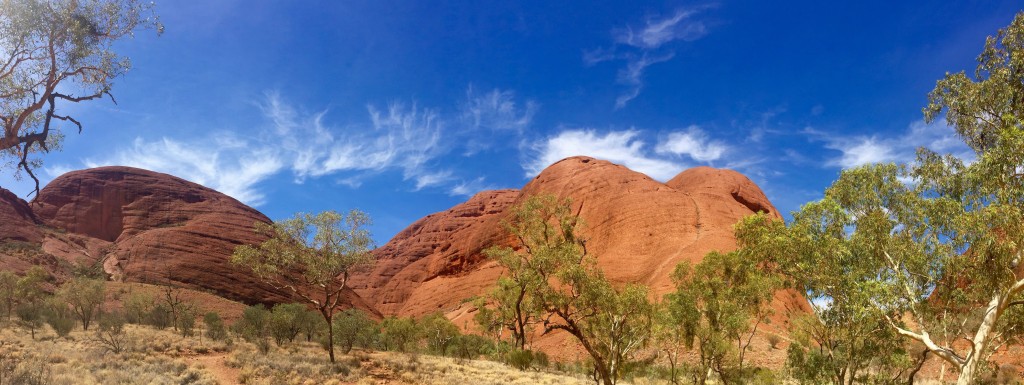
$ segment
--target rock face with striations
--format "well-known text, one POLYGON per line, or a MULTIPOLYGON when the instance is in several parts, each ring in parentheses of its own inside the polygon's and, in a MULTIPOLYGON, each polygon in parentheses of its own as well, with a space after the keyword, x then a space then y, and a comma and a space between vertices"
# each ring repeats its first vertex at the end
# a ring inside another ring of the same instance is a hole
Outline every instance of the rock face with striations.
MULTIPOLYGON (((230 263, 230 256, 238 245, 260 243, 266 238, 253 232, 255 222, 271 223, 265 215, 224 194, 170 175, 128 167, 102 167, 70 172, 59 177, 42 189, 31 207, 39 221, 64 232, 47 235, 42 241, 42 248, 45 252, 76 263, 102 263, 103 269, 112 279, 172 285, 211 291, 227 298, 247 302, 277 302, 285 300, 284 293, 258 281, 251 273, 230 263)), ((356 306, 373 311, 353 293, 347 293, 347 300, 356 306)))
POLYGON ((42 233, 37 226, 38 222, 34 214, 27 203, 8 190, 0 188, 0 240, 9 240, 35 243, 40 241, 42 237, 42 233))
MULTIPOLYGON (((378 262, 372 272, 354 278, 354 289, 385 315, 414 316, 441 311, 461 326, 472 323, 472 307, 467 300, 487 292, 501 273, 500 268, 480 253, 489 245, 510 241, 501 224, 507 209, 531 195, 548 194, 570 198, 584 221, 589 250, 610 279, 616 282, 639 282, 650 286, 658 296, 674 289, 669 276, 677 264, 683 261, 697 263, 711 250, 729 251, 736 247, 732 226, 746 215, 762 210, 778 217, 776 210, 753 181, 734 171, 700 167, 684 171, 667 183, 662 183, 620 165, 585 157, 571 157, 551 165, 520 190, 484 191, 447 211, 430 215, 413 224, 376 251, 378 262)), ((779 292, 775 298, 777 328, 782 327, 790 311, 806 312, 810 309, 803 297, 791 292, 779 292)))

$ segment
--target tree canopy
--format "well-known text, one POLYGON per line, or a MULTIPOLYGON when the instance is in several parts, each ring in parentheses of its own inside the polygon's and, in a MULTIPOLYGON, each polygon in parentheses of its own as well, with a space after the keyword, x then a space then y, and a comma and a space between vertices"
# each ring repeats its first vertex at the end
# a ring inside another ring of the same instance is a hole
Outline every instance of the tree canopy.
POLYGON ((493 311, 516 338, 526 338, 535 323, 542 327, 542 334, 560 330, 572 335, 592 358, 597 378, 607 385, 615 384, 623 375, 631 360, 648 342, 652 328, 654 308, 648 297, 648 287, 630 283, 622 287, 614 287, 596 263, 596 259, 587 252, 585 239, 581 234, 582 224, 578 216, 572 213, 571 202, 549 195, 531 196, 514 208, 505 226, 518 241, 518 250, 508 247, 494 247, 486 252, 507 270, 506 276, 489 298, 497 310, 493 311))
POLYGON ((328 350, 332 363, 334 359, 332 318, 341 302, 351 274, 355 268, 373 263, 374 258, 370 251, 373 247, 371 235, 366 228, 370 223, 370 216, 358 210, 352 210, 346 214, 328 211, 317 214, 298 214, 293 218, 272 224, 256 223, 255 231, 269 238, 259 245, 243 245, 236 248, 231 260, 234 264, 247 267, 260 279, 273 286, 288 291, 317 309, 324 318, 328 328, 328 350))
POLYGON ((53 121, 58 120, 81 130, 82 124, 59 107, 63 104, 98 99, 110 95, 114 79, 128 71, 131 66, 129 59, 114 52, 113 44, 140 29, 153 28, 159 33, 164 29, 152 11, 153 4, 131 0, 0 0, 0 122, 3 126, 0 147, 6 166, 16 168, 15 175, 19 177, 22 171, 35 181, 37 192, 39 181, 32 171, 41 165, 41 160, 31 157, 33 153, 43 153, 59 148, 64 133, 53 121))
POLYGON ((938 82, 923 113, 930 124, 942 117, 975 153, 973 162, 919 148, 916 161, 906 165, 874 164, 844 171, 820 201, 804 205, 788 226, 765 217, 748 220, 745 228, 748 245, 790 277, 813 297, 828 298, 834 307, 860 317, 878 317, 891 331, 925 346, 928 351, 959 371, 958 385, 974 383, 996 348, 1019 341, 1024 329, 1024 269, 1021 265, 1024 243, 1024 128, 1020 119, 1024 110, 1024 13, 1018 14, 1010 26, 987 39, 973 78, 964 73, 948 74, 938 82))

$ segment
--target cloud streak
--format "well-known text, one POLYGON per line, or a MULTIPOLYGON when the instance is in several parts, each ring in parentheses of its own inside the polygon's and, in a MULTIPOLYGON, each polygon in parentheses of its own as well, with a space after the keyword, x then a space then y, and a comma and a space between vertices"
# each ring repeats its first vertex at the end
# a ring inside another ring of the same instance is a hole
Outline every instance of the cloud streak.
POLYGON ((955 131, 950 127, 942 123, 926 124, 921 120, 911 123, 902 135, 888 137, 876 135, 868 136, 852 136, 848 137, 831 135, 810 129, 804 131, 814 140, 824 140, 826 148, 839 151, 839 155, 828 160, 826 164, 833 167, 850 168, 869 164, 889 162, 911 162, 915 157, 917 148, 922 147, 941 153, 951 153, 962 159, 969 160, 974 159, 974 155, 970 150, 956 135, 955 131))
POLYGON ((654 179, 665 182, 693 164, 680 158, 684 156, 698 163, 705 163, 720 159, 729 149, 724 143, 712 139, 696 126, 691 126, 686 129, 672 132, 665 136, 653 146, 649 146, 643 139, 645 131, 635 129, 601 132, 591 129, 568 129, 534 143, 532 147, 531 157, 522 164, 528 176, 534 176, 550 165, 567 157, 582 155, 607 160, 646 174, 654 179))
POLYGON ((656 147, 655 151, 660 154, 673 154, 677 156, 687 156, 696 161, 701 162, 708 162, 720 159, 730 148, 723 142, 710 140, 707 135, 697 125, 692 125, 684 131, 672 133, 656 147))
MULTIPOLYGON (((486 145, 472 143, 467 138, 482 136, 481 132, 510 132, 518 136, 531 124, 537 105, 531 101, 518 104, 512 92, 495 89, 483 94, 467 93, 467 98, 447 120, 439 110, 421 107, 414 103, 391 103, 384 107, 367 105, 367 121, 343 126, 331 125, 325 122, 328 111, 304 113, 271 91, 257 105, 268 125, 245 138, 229 132, 216 132, 200 139, 184 140, 167 137, 151 139, 136 138, 130 146, 119 148, 107 156, 83 160, 85 166, 126 165, 172 174, 217 190, 256 207, 266 202, 266 196, 260 187, 261 183, 278 174, 289 172, 295 183, 303 183, 307 178, 336 177, 339 184, 358 189, 366 177, 389 171, 398 171, 414 191, 430 188, 445 188, 451 195, 471 195, 488 185, 481 176, 464 177, 440 165, 439 159, 460 148, 472 152, 486 145), (462 129, 448 129, 450 124, 461 125, 462 129)), ((55 173, 62 167, 53 167, 55 173)))
POLYGON ((628 88, 616 98, 615 109, 621 109, 638 96, 643 88, 645 71, 652 65, 668 61, 676 56, 671 43, 679 41, 688 42, 696 41, 708 34, 708 25, 694 16, 707 7, 701 8, 679 9, 670 15, 662 17, 651 17, 636 25, 612 29, 613 46, 609 48, 600 48, 583 52, 583 63, 590 66, 606 61, 625 61, 625 66, 618 71, 616 82, 628 88))
POLYGON ((188 143, 169 138, 165 138, 149 141, 139 138, 133 141, 131 146, 115 152, 112 156, 101 159, 87 159, 83 162, 87 168, 113 165, 123 165, 172 174, 219 191, 248 204, 257 206, 265 203, 265 195, 256 188, 257 184, 280 171, 285 166, 277 152, 266 148, 254 148, 245 140, 236 137, 228 133, 213 134, 207 141, 188 143))

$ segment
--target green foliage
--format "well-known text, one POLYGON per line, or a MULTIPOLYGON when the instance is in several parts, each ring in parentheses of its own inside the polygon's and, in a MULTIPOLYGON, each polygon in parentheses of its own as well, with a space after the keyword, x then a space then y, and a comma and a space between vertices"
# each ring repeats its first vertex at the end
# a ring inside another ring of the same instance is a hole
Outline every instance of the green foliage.
POLYGON ((51 276, 40 266, 32 266, 16 283, 15 293, 20 303, 33 304, 41 302, 47 295, 43 289, 43 285, 51 276))
POLYGON ((10 271, 4 270, 0 272, 0 309, 5 315, 8 320, 10 319, 12 314, 15 310, 18 301, 17 286, 18 276, 10 271))
POLYGON ((322 316, 327 326, 328 335, 326 339, 330 359, 334 363, 333 326, 332 319, 338 307, 352 271, 356 268, 373 264, 374 258, 370 251, 374 247, 370 232, 364 228, 370 224, 370 217, 358 210, 352 210, 344 215, 329 210, 318 214, 297 214, 294 218, 270 224, 259 222, 255 224, 255 231, 270 238, 258 246, 244 245, 237 247, 231 258, 233 264, 246 267, 262 280, 274 286, 290 290, 293 295, 315 306, 322 316))
POLYGON ((750 258, 741 252, 720 253, 712 251, 696 267, 684 262, 677 266, 672 276, 677 290, 665 296, 664 315, 658 318, 662 323, 660 342, 668 345, 664 350, 675 349, 681 343, 696 350, 698 358, 695 368, 694 376, 700 385, 706 382, 708 373, 715 372, 723 383, 736 383, 744 381, 744 358, 757 329, 771 314, 770 302, 774 294, 781 286, 781 282, 772 275, 767 273, 750 258))
POLYGON ((154 303, 149 309, 144 318, 145 323, 157 329, 165 329, 173 325, 173 321, 172 312, 165 303, 154 303))
POLYGON ((35 339, 35 331, 43 326, 43 308, 35 304, 24 303, 26 304, 21 304, 16 307, 16 313, 19 319, 19 325, 30 330, 32 338, 35 339))
POLYGON ((506 247, 497 247, 487 250, 486 254, 506 269, 506 274, 499 282, 498 287, 487 299, 494 308, 481 311, 478 321, 489 331, 501 328, 511 330, 516 347, 524 345, 535 323, 539 322, 546 333, 556 330, 566 331, 577 340, 593 359, 598 376, 607 385, 616 383, 624 374, 623 369, 648 342, 654 310, 648 298, 648 289, 641 285, 630 284, 622 288, 614 288, 586 250, 586 241, 580 234, 581 220, 572 213, 571 202, 551 196, 534 196, 513 208, 506 227, 518 241, 518 250, 506 247))
POLYGON ((122 305, 125 317, 127 322, 135 324, 141 324, 146 323, 147 318, 156 300, 150 295, 142 292, 134 291, 129 293, 127 297, 123 300, 122 305))
POLYGON ((264 354, 268 353, 271 347, 270 342, 270 327, 271 311, 261 304, 247 307, 243 310, 242 317, 233 325, 234 331, 247 341, 256 345, 260 351, 264 354))
POLYGON ((48 300, 44 311, 44 318, 46 322, 54 331, 59 337, 66 338, 74 328, 76 321, 74 314, 71 312, 66 303, 56 298, 48 300))
POLYGON ((377 324, 362 311, 350 308, 336 315, 333 321, 335 333, 334 337, 335 343, 342 348, 343 353, 348 354, 354 346, 370 347, 377 337, 378 331, 377 324))
POLYGON ((196 320, 198 316, 198 308, 191 304, 188 306, 183 306, 180 310, 176 320, 176 325, 182 336, 187 337, 194 335, 196 320))
POLYGON ((29 153, 46 152, 59 147, 62 136, 59 126, 51 124, 55 119, 82 129, 77 120, 60 111, 56 106, 100 98, 109 94, 114 79, 130 69, 130 60, 117 54, 112 48, 115 42, 132 35, 137 29, 153 27, 162 32, 163 26, 151 14, 152 4, 134 0, 65 1, 24 0, 0 2, 0 62, 7 63, 0 72, 0 120, 6 135, 0 137, 0 152, 17 164, 20 171, 24 171, 39 184, 32 170, 41 165, 39 161, 28 157, 29 153))
POLYGON ((105 299, 105 281, 103 281, 80 277, 75 277, 61 286, 57 293, 57 297, 66 303, 69 308, 77 317, 83 326, 83 330, 87 330, 95 315, 100 311, 100 307, 103 303, 105 299))
POLYGON ((304 307, 303 311, 299 313, 297 321, 301 330, 304 334, 307 342, 311 341, 320 333, 325 329, 322 316, 320 313, 307 307, 304 307))
POLYGON ((291 303, 289 304, 277 304, 272 308, 269 323, 270 332, 275 341, 278 346, 282 346, 287 342, 293 342, 294 340, 302 330, 302 314, 306 312, 307 308, 304 304, 291 303))
MULTIPOLYGON (((821 325, 807 327, 812 335, 818 328, 827 331, 829 339, 818 338, 803 351, 794 351, 790 361, 835 372, 845 366, 849 376, 856 376, 877 352, 899 352, 891 347, 896 334, 921 344, 936 356, 959 370, 958 384, 974 383, 996 346, 1019 340, 1024 332, 1009 316, 1024 299, 1024 280, 1019 273, 1024 240, 1024 98, 1024 13, 1018 14, 1008 28, 987 39, 972 80, 964 72, 946 75, 929 95, 929 105, 923 110, 928 123, 945 115, 946 121, 973 151, 977 159, 971 162, 919 148, 916 161, 908 165, 876 164, 843 171, 839 179, 828 188, 823 199, 803 206, 788 226, 764 217, 748 219, 739 231, 740 244, 789 277, 797 288, 807 291, 811 299, 830 299, 830 306, 820 309, 821 325), (839 344, 842 352, 824 352, 820 359, 810 349, 822 343, 839 344), (953 344, 959 340, 969 341, 966 345, 953 344)), ((892 368, 870 368, 872 373, 917 365, 903 353, 902 357, 882 357, 892 368)))
POLYGON ((483 336, 471 334, 464 334, 456 337, 452 343, 452 352, 453 356, 459 359, 476 359, 482 355, 486 355, 492 353, 495 349, 493 340, 483 336))
POLYGON ((506 354, 505 359, 505 363, 520 370, 526 370, 533 367, 535 360, 535 352, 530 350, 513 349, 506 354))
POLYGON ((98 321, 99 326, 96 332, 96 340, 108 351, 115 354, 121 353, 128 347, 129 339, 125 329, 126 320, 124 316, 121 312, 110 312, 102 315, 98 321))
POLYGON ((447 356, 450 348, 453 343, 461 334, 457 326, 440 312, 435 312, 424 317, 420 320, 419 325, 420 331, 427 344, 428 351, 434 354, 443 356, 447 356))
POLYGON ((227 339, 227 331, 223 321, 218 313, 210 311, 204 315, 203 320, 206 330, 205 335, 209 338, 216 341, 222 341, 227 339))
POLYGON ((397 317, 391 316, 386 318, 380 323, 381 333, 380 338, 385 350, 404 352, 415 351, 418 347, 421 335, 420 329, 415 319, 408 317, 397 317))

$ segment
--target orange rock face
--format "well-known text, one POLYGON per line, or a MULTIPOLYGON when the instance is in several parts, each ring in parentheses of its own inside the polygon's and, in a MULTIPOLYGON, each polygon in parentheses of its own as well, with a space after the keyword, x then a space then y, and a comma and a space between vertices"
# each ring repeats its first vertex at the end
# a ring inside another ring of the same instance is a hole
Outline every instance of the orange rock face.
POLYGON ((490 274, 466 274, 479 271, 485 263, 482 251, 502 238, 500 216, 520 195, 519 190, 496 190, 479 193, 466 202, 441 213, 432 214, 417 221, 398 234, 388 243, 374 251, 378 259, 372 270, 352 276, 352 288, 364 298, 372 299, 372 305, 384 315, 421 315, 440 310, 446 310, 466 299, 480 293, 482 288, 492 285, 497 277, 498 269, 489 269, 490 274))
POLYGON ((278 293, 229 263, 229 257, 239 244, 260 242, 264 239, 251 231, 256 222, 270 223, 264 215, 232 198, 208 188, 165 174, 127 167, 103 167, 70 172, 59 177, 42 189, 31 205, 37 217, 49 226, 67 231, 69 240, 50 236, 42 243, 45 251, 69 259, 92 259, 103 264, 104 270, 115 280, 178 285, 190 288, 210 290, 231 299, 264 302, 274 300, 278 293))
MULTIPOLYGON (((777 211, 753 182, 735 171, 699 167, 685 171, 665 184, 619 165, 586 157, 572 157, 553 164, 520 190, 486 191, 447 211, 430 215, 416 222, 376 251, 378 263, 371 273, 355 277, 355 290, 385 315, 418 316, 437 311, 444 312, 460 326, 472 323, 472 307, 466 300, 487 292, 502 270, 480 253, 485 247, 508 240, 501 223, 508 208, 532 195, 547 194, 570 198, 585 223, 583 234, 588 238, 588 250, 597 257, 599 265, 614 282, 639 282, 650 286, 658 297, 674 289, 669 276, 677 264, 683 261, 698 263, 710 250, 728 251, 736 248, 732 225, 759 209, 778 216, 777 211)), ((776 297, 777 318, 784 323, 788 311, 810 311, 806 301, 794 292, 780 292, 776 297)))
POLYGON ((11 240, 36 243, 40 241, 42 234, 37 225, 37 220, 34 214, 25 201, 19 198, 13 193, 0 187, 0 241, 5 240, 11 240))
MULTIPOLYGON (((40 222, 50 228, 42 230, 37 226, 11 225, 26 230, 19 232, 3 228, 0 238, 20 239, 39 244, 42 251, 34 254, 56 262, 49 263, 51 272, 58 277, 67 275, 66 266, 100 266, 113 280, 173 285, 212 292, 230 299, 251 303, 269 303, 289 301, 287 294, 261 282, 245 269, 230 264, 230 257, 237 245, 261 243, 266 238, 253 232, 254 223, 271 221, 262 213, 214 190, 165 174, 127 167, 103 167, 71 172, 60 176, 41 190, 37 198, 29 205, 0 193, 0 218, 7 224, 40 222)), ((345 294, 346 302, 375 314, 374 310, 352 291, 345 294)), ((23 270, 27 257, 5 259, 10 268, 23 270)))

